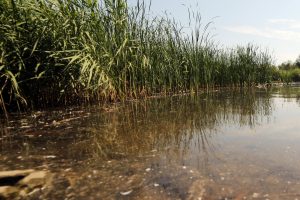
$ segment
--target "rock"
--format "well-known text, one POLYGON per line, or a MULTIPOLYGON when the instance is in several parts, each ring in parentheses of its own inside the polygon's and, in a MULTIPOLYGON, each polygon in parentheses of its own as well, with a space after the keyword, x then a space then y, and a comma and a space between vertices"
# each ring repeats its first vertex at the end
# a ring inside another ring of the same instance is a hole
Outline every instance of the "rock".
POLYGON ((120 192, 121 195, 125 196, 131 194, 133 190, 131 190, 124 192, 120 192))
POLYGON ((145 169, 146 172, 150 172, 151 170, 151 168, 149 168, 145 169))
POLYGON ((26 196, 27 196, 32 199, 38 199, 41 194, 41 189, 39 188, 35 188, 34 190, 25 195, 26 196))
POLYGON ((44 156, 45 159, 53 159, 57 157, 54 155, 47 155, 49 156, 44 156))
POLYGON ((50 183, 52 178, 49 172, 43 171, 36 171, 31 173, 18 182, 18 185, 23 186, 25 186, 31 189, 38 187, 42 187, 43 186, 48 185, 49 181, 50 183))
POLYGON ((260 196, 259 193, 253 193, 252 197, 254 198, 258 198, 260 196))
POLYGON ((22 198, 20 199, 26 198, 24 199, 30 198, 37 199, 42 193, 42 192, 46 187, 51 188, 52 176, 51 172, 43 171, 35 171, 31 169, 27 170, 22 170, 4 171, 0 172, 0 199, 11 199, 18 198, 16 199, 22 198))
POLYGON ((14 197, 17 196, 19 191, 17 187, 11 186, 1 186, 0 189, 0 199, 9 199, 14 197))
POLYGON ((0 174, 0 186, 14 186, 19 181, 25 177, 27 176, 35 170, 28 169, 30 170, 21 170, 5 171, 1 171, 0 174))
POLYGON ((31 169, 27 169, 29 170, 20 170, 4 171, 0 171, 0 179, 10 177, 22 176, 24 177, 28 175, 33 172, 35 171, 31 169))

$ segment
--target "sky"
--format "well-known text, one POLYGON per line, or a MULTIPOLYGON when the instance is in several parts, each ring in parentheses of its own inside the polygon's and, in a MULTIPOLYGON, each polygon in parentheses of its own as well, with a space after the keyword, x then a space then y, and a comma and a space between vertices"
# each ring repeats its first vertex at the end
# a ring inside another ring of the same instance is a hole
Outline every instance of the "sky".
MULTIPOLYGON (((213 21, 213 23, 210 27, 210 31, 214 36, 214 40, 224 47, 233 47, 237 45, 244 45, 252 43, 268 50, 272 55, 276 64, 279 64, 288 60, 295 61, 300 54, 300 0, 151 0, 152 3, 151 11, 155 15, 163 15, 165 11, 185 26, 188 26, 188 7, 201 13, 203 24, 213 21)), ((128 0, 130 5, 136 4, 137 0, 128 0)), ((150 0, 145 0, 147 4, 150 0)))

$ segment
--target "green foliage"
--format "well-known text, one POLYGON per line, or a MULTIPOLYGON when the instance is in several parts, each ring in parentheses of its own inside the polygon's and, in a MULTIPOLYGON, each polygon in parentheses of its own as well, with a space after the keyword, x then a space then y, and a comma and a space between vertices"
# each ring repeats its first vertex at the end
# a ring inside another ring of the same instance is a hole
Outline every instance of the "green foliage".
POLYGON ((300 82, 300 68, 293 68, 295 69, 287 70, 279 70, 279 71, 281 78, 282 81, 287 83, 292 82, 300 82))
POLYGON ((209 23, 203 27, 200 15, 196 13, 189 13, 195 27, 190 35, 183 34, 182 27, 168 17, 161 17, 149 18, 149 11, 143 1, 138 3, 136 7, 128 8, 127 1, 122 0, 0 0, 0 104, 4 111, 20 108, 51 106, 94 101, 109 101, 127 98, 136 98, 142 96, 165 92, 195 91, 203 87, 222 86, 241 86, 272 81, 271 65, 272 61, 268 53, 250 44, 245 47, 238 47, 234 49, 221 49, 209 38, 209 23))
POLYGON ((284 62, 277 67, 281 70, 290 70, 296 68, 296 67, 292 61, 286 61, 288 62, 284 62))

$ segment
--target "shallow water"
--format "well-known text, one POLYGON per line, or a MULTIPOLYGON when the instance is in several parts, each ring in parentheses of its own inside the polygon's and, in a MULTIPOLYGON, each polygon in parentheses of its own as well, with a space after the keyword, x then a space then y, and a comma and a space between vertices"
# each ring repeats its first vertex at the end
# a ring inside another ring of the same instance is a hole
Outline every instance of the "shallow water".
POLYGON ((2 123, 0 131, 0 170, 27 169, 47 169, 56 174, 54 189, 39 198, 46 199, 60 198, 75 199, 296 199, 300 197, 300 87, 283 87, 268 89, 234 90, 218 91, 192 96, 188 95, 163 98, 154 98, 111 105, 105 108, 94 107, 34 112, 29 114, 12 116, 7 123, 2 123))

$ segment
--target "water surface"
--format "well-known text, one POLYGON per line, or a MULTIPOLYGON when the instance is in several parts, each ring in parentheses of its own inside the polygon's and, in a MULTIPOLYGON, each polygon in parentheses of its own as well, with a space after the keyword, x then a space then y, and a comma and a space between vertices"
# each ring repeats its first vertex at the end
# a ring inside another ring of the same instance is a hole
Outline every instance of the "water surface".
POLYGON ((296 199, 300 197, 300 87, 283 87, 267 89, 224 90, 201 94, 158 98, 114 104, 103 108, 94 107, 84 108, 75 108, 34 112, 28 114, 11 116, 8 123, 2 123, 0 131, 0 170, 25 169, 30 168, 51 170, 56 176, 53 191, 42 196, 43 199, 63 198, 72 199, 296 199))

